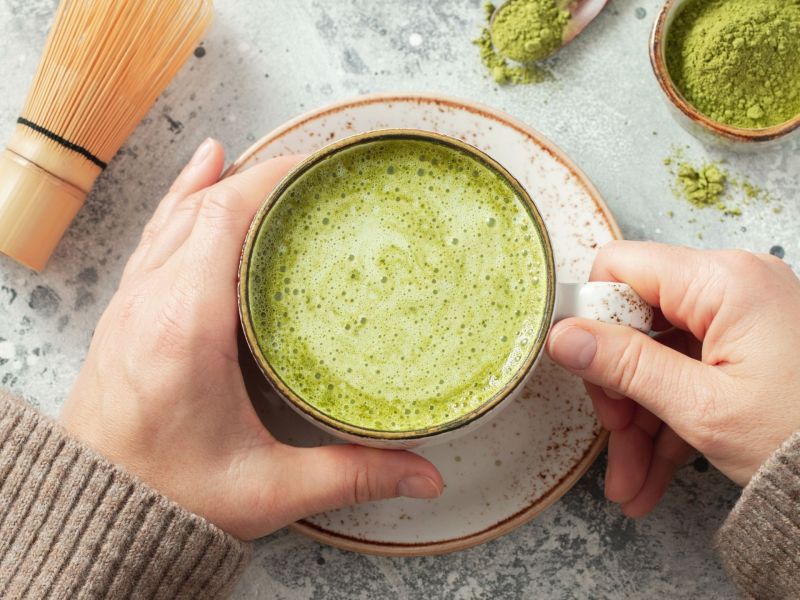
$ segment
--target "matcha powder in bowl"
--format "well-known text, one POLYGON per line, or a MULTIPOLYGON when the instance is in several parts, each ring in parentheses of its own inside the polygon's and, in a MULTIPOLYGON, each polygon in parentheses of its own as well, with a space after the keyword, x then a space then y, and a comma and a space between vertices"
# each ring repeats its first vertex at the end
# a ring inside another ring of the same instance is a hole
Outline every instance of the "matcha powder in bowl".
POLYGON ((669 30, 666 40, 666 65, 673 82, 687 101, 708 117, 722 124, 745 129, 761 129, 785 123, 800 115, 800 0, 689 0, 678 13, 669 30))

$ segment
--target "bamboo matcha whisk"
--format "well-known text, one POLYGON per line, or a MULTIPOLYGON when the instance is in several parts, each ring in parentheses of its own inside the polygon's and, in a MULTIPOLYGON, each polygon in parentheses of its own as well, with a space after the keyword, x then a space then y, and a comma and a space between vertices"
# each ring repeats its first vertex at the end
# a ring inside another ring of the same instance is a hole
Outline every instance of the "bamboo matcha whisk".
POLYGON ((43 269, 51 253, 83 203, 94 181, 190 55, 210 23, 213 12, 211 0, 61 0, 32 88, 7 148, 0 156, 0 251, 36 270, 43 269))

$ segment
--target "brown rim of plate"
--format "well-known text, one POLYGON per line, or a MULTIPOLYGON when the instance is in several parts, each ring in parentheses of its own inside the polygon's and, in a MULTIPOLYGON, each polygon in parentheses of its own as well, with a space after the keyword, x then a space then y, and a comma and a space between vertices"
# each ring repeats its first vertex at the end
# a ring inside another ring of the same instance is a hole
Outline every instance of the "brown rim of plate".
POLYGON ((258 210, 250 225, 243 247, 239 269, 238 304, 246 341, 262 373, 278 392, 304 414, 316 422, 320 422, 337 431, 356 436, 365 440, 417 440, 445 434, 466 427, 495 409, 522 384, 542 351, 549 328, 543 325, 551 322, 555 301, 555 266, 551 241, 543 219, 533 200, 519 181, 499 163, 482 151, 463 141, 438 133, 416 129, 380 129, 353 135, 324 146, 296 165, 269 194, 258 210), (249 307, 249 273, 254 247, 260 231, 269 214, 289 187, 311 168, 344 150, 364 144, 374 143, 383 140, 417 140, 445 146, 472 158, 504 179, 522 201, 541 236, 548 285, 542 324, 524 361, 505 385, 477 408, 445 423, 416 430, 387 431, 368 428, 341 421, 325 413, 301 397, 282 379, 269 362, 258 342, 249 307))
MULTIPOLYGON (((602 429, 584 454, 556 484, 521 510, 478 532, 442 541, 417 543, 373 542, 329 531, 305 520, 290 524, 289 528, 315 540, 344 550, 382 556, 426 556, 444 554, 467 549, 495 539, 530 521, 551 506, 572 488, 594 462, 605 447, 609 433, 602 429)), ((614 239, 622 239, 622 233, 613 215, 594 185, 575 163, 547 138, 533 128, 507 114, 479 103, 440 94, 376 93, 337 102, 303 114, 285 123, 264 136, 253 144, 226 169, 224 177, 235 174, 256 154, 264 147, 309 122, 325 116, 355 107, 383 103, 408 102, 460 109, 512 128, 541 147, 576 177, 593 201, 597 212, 601 214, 614 239)))
POLYGON ((668 27, 675 12, 680 8, 681 0, 666 0, 657 15, 650 38, 650 60, 655 77, 670 103, 692 121, 723 138, 737 142, 750 143, 763 143, 782 138, 800 127, 800 114, 784 123, 761 129, 750 129, 731 126, 715 121, 701 113, 685 99, 672 80, 666 65, 664 54, 668 27))

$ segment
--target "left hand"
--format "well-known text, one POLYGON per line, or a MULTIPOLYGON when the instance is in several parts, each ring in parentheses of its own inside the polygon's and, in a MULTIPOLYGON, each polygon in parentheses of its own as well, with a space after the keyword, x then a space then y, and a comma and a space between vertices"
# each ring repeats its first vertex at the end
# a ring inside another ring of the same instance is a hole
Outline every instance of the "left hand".
POLYGON ((400 496, 431 498, 440 495, 444 483, 434 465, 413 453, 343 445, 306 449, 292 447, 276 441, 262 425, 246 392, 238 361, 237 271, 242 244, 253 215, 266 195, 298 160, 297 156, 273 159, 220 182, 224 154, 218 143, 207 140, 182 172, 144 230, 140 243, 127 264, 119 288, 98 324, 84 365, 60 417, 67 431, 182 506, 242 539, 254 539, 310 514, 360 502, 400 496))

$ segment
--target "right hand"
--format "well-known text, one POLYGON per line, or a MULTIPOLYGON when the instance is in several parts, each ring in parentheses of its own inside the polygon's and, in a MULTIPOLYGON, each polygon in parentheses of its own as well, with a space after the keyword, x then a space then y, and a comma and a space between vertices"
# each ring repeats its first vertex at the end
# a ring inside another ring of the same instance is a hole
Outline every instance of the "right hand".
POLYGON ((676 469, 698 451, 734 482, 745 486, 767 458, 800 427, 800 280, 784 262, 770 255, 758 255, 742 251, 704 251, 644 242, 612 242, 599 252, 590 279, 628 283, 676 328, 655 339, 629 328, 582 319, 568 319, 555 325, 548 340, 547 350, 554 360, 585 380, 601 423, 610 431, 605 492, 608 499, 621 504, 626 515, 637 517, 648 513, 661 498, 676 469))

